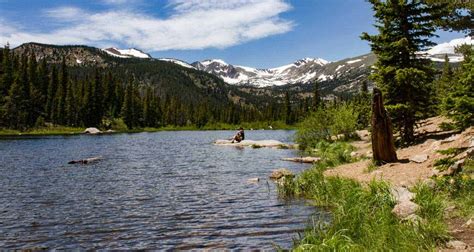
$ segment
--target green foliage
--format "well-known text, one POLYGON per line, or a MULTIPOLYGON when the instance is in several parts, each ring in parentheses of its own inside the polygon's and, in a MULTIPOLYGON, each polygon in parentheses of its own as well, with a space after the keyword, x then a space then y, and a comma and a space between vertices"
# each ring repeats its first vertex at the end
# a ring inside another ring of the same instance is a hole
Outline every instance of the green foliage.
POLYGON ((414 127, 417 120, 428 115, 433 112, 432 105, 433 90, 431 83, 434 73, 431 64, 428 59, 417 57, 416 53, 433 45, 429 38, 434 36, 436 25, 435 21, 439 18, 439 6, 427 5, 420 1, 388 1, 370 0, 375 14, 376 26, 380 34, 374 35, 363 34, 362 39, 369 41, 373 52, 377 55, 376 71, 370 76, 383 91, 387 108, 391 110, 392 122, 400 133, 403 143, 411 143, 414 139, 414 127))
POLYGON ((356 130, 358 117, 358 113, 351 104, 347 103, 341 105, 318 109, 310 114, 299 126, 296 135, 296 140, 303 149, 315 147, 320 141, 332 141, 331 136, 343 135, 343 137, 347 137, 356 130))
POLYGON ((367 188, 352 180, 335 177, 325 177, 322 173, 323 169, 314 168, 302 172, 294 181, 285 181, 286 188, 281 190, 290 196, 303 196, 313 201, 319 206, 328 206, 332 211, 332 217, 330 222, 325 224, 319 219, 313 220, 313 225, 306 230, 302 239, 296 242, 294 250, 339 251, 351 250, 360 251, 377 251, 381 250, 400 251, 412 251, 432 249, 447 239, 446 229, 439 214, 444 210, 438 197, 432 193, 428 196, 425 191, 416 198, 421 206, 421 213, 428 221, 419 223, 401 222, 390 212, 395 204, 389 190, 389 185, 383 182, 372 181, 367 188))
POLYGON ((445 96, 441 98, 442 102, 441 108, 444 114, 453 120, 456 127, 460 129, 463 129, 468 127, 474 125, 474 54, 471 47, 464 47, 464 61, 460 69, 456 71, 455 75, 452 79, 451 83, 449 83, 449 87, 442 90, 445 96))

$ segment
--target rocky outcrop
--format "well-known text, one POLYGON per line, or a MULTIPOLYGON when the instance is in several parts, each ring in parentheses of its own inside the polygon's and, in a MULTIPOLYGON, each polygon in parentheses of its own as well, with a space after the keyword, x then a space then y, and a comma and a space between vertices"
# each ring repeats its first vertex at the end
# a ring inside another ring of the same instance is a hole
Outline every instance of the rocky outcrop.
POLYGON ((256 148, 266 147, 273 148, 292 148, 292 145, 286 144, 282 142, 275 140, 258 140, 260 141, 252 140, 244 140, 240 142, 234 142, 233 144, 231 140, 219 139, 221 140, 217 140, 213 143, 216 145, 233 146, 251 147, 256 148))

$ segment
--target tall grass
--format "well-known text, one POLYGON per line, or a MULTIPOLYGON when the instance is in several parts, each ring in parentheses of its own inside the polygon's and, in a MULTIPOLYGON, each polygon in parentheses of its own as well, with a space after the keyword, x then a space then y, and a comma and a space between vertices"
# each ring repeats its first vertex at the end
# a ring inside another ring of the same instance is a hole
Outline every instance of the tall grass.
POLYGON ((312 224, 304 233, 301 239, 295 242, 295 251, 311 250, 318 251, 406 251, 429 250, 444 242, 447 238, 446 228, 442 219, 442 214, 444 207, 444 197, 423 186, 419 186, 414 189, 417 194, 416 201, 421 207, 419 214, 424 220, 420 221, 400 221, 392 213, 395 202, 390 192, 390 185, 381 181, 372 181, 366 187, 356 181, 337 177, 325 177, 323 173, 327 168, 351 161, 349 144, 339 142, 331 143, 323 142, 317 144, 318 154, 322 159, 319 163, 301 173, 294 179, 286 179, 279 188, 280 196, 286 198, 300 197, 308 199, 316 205, 321 206, 331 210, 332 218, 327 224, 314 220, 312 224))

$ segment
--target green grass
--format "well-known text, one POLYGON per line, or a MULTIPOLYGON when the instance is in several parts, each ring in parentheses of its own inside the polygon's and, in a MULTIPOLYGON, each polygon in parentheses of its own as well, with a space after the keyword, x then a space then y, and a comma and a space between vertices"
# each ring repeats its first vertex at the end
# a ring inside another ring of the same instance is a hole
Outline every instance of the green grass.
POLYGON ((52 127, 46 127, 31 129, 26 131, 22 131, 7 129, 0 129, 0 136, 5 136, 34 135, 61 135, 78 134, 83 132, 85 128, 70 127, 60 126, 56 126, 52 127))
POLYGON ((324 206, 331 210, 332 218, 329 224, 316 224, 320 220, 315 220, 314 224, 304 232, 302 239, 295 242, 295 251, 307 250, 324 251, 414 251, 422 249, 432 249, 444 242, 447 238, 446 228, 442 220, 443 205, 441 199, 431 191, 419 188, 420 193, 416 200, 421 205, 420 215, 426 218, 425 222, 415 223, 399 221, 391 212, 395 203, 389 191, 389 185, 384 182, 373 181, 366 187, 353 180, 335 177, 324 177, 322 169, 315 167, 299 175, 294 181, 286 180, 281 192, 285 192, 286 196, 303 197, 311 200, 318 206, 324 206))
MULTIPOLYGON (((241 127, 247 130, 253 129, 257 130, 262 129, 270 130, 269 126, 271 125, 273 130, 280 129, 290 130, 295 128, 295 126, 284 124, 286 123, 280 121, 272 122, 260 122, 244 123, 236 125, 235 124, 215 123, 210 123, 200 128, 194 125, 184 126, 168 126, 157 128, 153 128, 149 127, 141 128, 128 129, 122 119, 113 119, 111 123, 112 130, 116 131, 116 133, 133 133, 148 132, 171 131, 186 131, 213 130, 235 130, 241 127)), ((77 127, 55 126, 50 127, 43 127, 31 129, 23 131, 8 129, 0 129, 0 136, 36 135, 65 135, 82 133, 86 127, 77 127)))
POLYGON ((349 156, 352 149, 348 143, 337 142, 335 143, 319 143, 316 153, 323 159, 311 168, 304 171, 293 179, 288 179, 278 188, 280 197, 285 198, 304 198, 318 206, 330 210, 332 214, 330 222, 326 224, 320 220, 314 220, 299 240, 295 241, 294 250, 299 251, 313 250, 318 251, 407 251, 432 250, 444 243, 448 238, 446 226, 443 220, 443 212, 448 197, 444 194, 420 185, 413 188, 416 195, 414 201, 421 206, 418 215, 422 217, 424 221, 400 221, 392 213, 395 202, 390 192, 390 185, 381 181, 372 181, 366 187, 353 180, 336 177, 325 177, 323 173, 327 168, 353 161, 349 156))

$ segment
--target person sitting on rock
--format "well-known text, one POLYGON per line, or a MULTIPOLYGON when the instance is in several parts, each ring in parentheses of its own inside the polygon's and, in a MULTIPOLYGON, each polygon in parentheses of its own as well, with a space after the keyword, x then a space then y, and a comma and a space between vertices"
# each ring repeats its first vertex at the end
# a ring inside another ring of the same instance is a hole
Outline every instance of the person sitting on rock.
POLYGON ((231 139, 232 141, 231 143, 237 142, 238 143, 245 139, 245 135, 244 130, 241 126, 239 129, 239 130, 233 138, 231 139))

